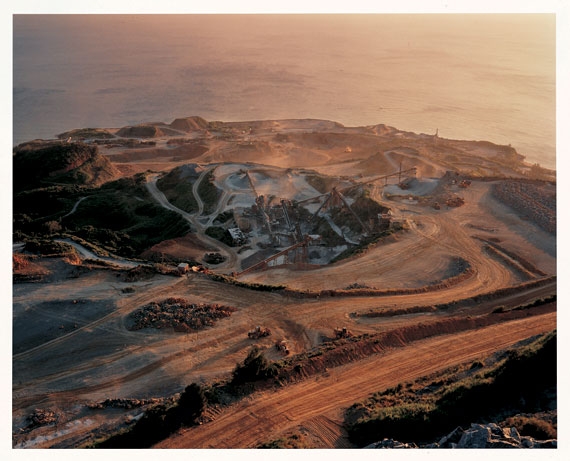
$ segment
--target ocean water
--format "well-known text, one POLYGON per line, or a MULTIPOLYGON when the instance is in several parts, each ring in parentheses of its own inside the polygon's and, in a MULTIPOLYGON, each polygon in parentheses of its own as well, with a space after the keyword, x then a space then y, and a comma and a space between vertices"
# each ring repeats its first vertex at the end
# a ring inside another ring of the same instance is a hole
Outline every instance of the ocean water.
POLYGON ((446 138, 484 140, 511 145, 529 160, 554 169, 556 162, 556 23, 554 14, 524 15, 436 15, 377 15, 14 15, 13 24, 13 144, 37 138, 51 138, 65 130, 84 127, 117 127, 152 121, 170 122, 177 117, 199 115, 209 120, 233 121, 290 118, 319 118, 337 121, 349 127, 382 123, 413 132, 434 133, 446 138))

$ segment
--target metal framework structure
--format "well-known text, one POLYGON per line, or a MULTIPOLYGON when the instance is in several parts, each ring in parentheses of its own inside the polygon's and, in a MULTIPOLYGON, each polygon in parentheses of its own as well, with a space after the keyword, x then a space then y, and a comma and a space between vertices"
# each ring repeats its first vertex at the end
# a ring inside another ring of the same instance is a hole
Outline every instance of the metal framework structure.
POLYGON ((236 278, 247 273, 260 269, 264 269, 270 266, 272 262, 282 258, 284 262, 281 264, 298 263, 306 263, 308 256, 308 243, 314 239, 307 235, 304 240, 293 245, 251 266, 236 274, 236 278))

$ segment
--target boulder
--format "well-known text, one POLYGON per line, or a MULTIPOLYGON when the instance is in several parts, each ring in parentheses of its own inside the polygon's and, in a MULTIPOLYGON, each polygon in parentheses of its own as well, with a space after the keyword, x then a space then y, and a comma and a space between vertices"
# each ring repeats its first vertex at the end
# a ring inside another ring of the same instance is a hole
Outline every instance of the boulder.
MULTIPOLYGON (((557 440, 549 440, 539 441, 529 437, 525 437, 520 435, 515 427, 503 428, 494 423, 484 424, 478 424, 472 423, 470 428, 465 430, 460 427, 458 427, 437 442, 420 446, 420 448, 473 448, 477 449, 488 448, 557 448, 557 440)), ((413 443, 403 443, 390 439, 383 439, 382 441, 371 444, 364 448, 419 448, 413 443)))

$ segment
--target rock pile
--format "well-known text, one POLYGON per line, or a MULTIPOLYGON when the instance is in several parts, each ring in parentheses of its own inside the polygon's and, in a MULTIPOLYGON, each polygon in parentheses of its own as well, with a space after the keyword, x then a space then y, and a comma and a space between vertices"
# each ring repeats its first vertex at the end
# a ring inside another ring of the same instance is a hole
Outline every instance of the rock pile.
POLYGON ((210 264, 219 264, 225 261, 225 257, 219 253, 206 253, 203 258, 204 262, 210 264))
POLYGON ((115 399, 107 399, 101 402, 87 404, 88 408, 93 409, 115 408, 130 409, 136 408, 150 404, 160 403, 163 399, 154 398, 148 399, 140 399, 120 398, 115 399))
POLYGON ((365 447, 366 448, 419 448, 413 443, 409 444, 396 441, 392 439, 385 439, 379 442, 376 442, 365 447))
POLYGON ((29 421, 28 428, 32 428, 46 425, 54 423, 57 421, 57 416, 55 412, 51 410, 35 409, 34 411, 28 418, 29 421))
MULTIPOLYGON (((494 423, 485 424, 485 425, 472 423, 470 428, 465 430, 460 427, 458 427, 435 443, 425 445, 418 447, 427 449, 434 448, 473 448, 477 449, 488 448, 557 448, 557 439, 540 441, 530 437, 520 435, 515 427, 503 428, 494 423)), ((373 443, 364 448, 419 448, 413 443, 403 443, 390 439, 385 439, 380 442, 373 443)))
POLYGON ((557 440, 538 441, 532 438, 520 435, 515 427, 503 428, 494 423, 490 423, 485 425, 477 424, 471 424, 470 428, 464 431, 460 426, 444 437, 438 442, 424 447, 425 448, 557 448, 557 440))
POLYGON ((496 197, 515 210, 526 215, 535 223, 548 232, 553 233, 556 231, 556 193, 545 191, 545 189, 529 183, 510 181, 506 181, 498 184, 493 188, 493 193, 496 197))
POLYGON ((215 304, 193 304, 182 298, 173 298, 171 297, 159 303, 153 302, 130 314, 135 323, 130 328, 130 330, 137 330, 145 328, 154 328, 158 329, 170 327, 179 332, 186 332, 192 330, 198 330, 209 326, 213 326, 218 319, 231 316, 237 309, 234 307, 215 304))

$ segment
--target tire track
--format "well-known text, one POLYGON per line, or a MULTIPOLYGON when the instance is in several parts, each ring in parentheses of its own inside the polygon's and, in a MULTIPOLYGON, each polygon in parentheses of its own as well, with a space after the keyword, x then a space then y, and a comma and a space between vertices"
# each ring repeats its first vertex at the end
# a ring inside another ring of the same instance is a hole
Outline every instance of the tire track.
POLYGON ((156 448, 251 448, 275 438, 313 418, 323 415, 332 418, 340 418, 342 409, 370 394, 425 375, 502 350, 534 335, 547 332, 556 328, 556 313, 494 325, 478 330, 448 335, 422 340, 400 349, 344 366, 329 372, 329 376, 319 376, 285 388, 279 391, 260 393, 243 402, 223 410, 214 421, 179 433, 157 444, 156 448))

